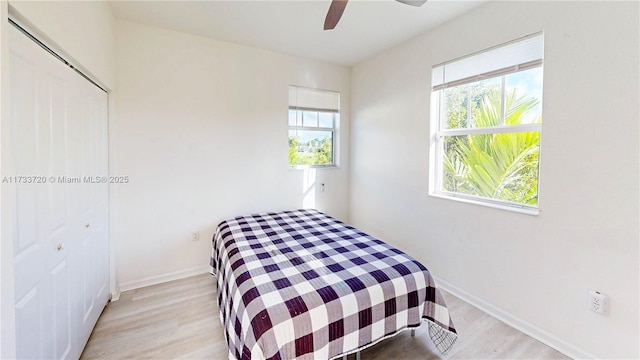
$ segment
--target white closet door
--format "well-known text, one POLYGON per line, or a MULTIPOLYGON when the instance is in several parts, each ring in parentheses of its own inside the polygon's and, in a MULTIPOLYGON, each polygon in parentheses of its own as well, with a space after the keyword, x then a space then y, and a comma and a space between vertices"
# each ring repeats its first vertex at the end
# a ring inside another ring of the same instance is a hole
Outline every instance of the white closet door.
POLYGON ((75 162, 79 166, 76 172, 83 180, 77 187, 77 213, 80 224, 80 253, 82 272, 79 279, 82 303, 79 322, 81 337, 80 343, 84 345, 88 339, 95 324, 109 296, 108 287, 109 268, 108 259, 108 184, 98 177, 107 175, 108 171, 107 164, 107 98, 104 92, 84 79, 80 79, 78 86, 81 91, 78 101, 80 105, 80 123, 72 127, 79 132, 75 162))
MULTIPOLYGON (((36 186, 19 182, 15 187, 16 222, 14 244, 15 294, 17 352, 18 358, 44 358, 54 352, 54 345, 51 337, 47 336, 45 328, 53 319, 44 318, 44 307, 51 297, 52 289, 51 282, 40 281, 47 276, 47 244, 40 227, 43 207, 40 194, 43 186, 36 186), (32 340, 30 345, 26 340, 30 335, 32 340)), ((38 67, 30 58, 21 56, 25 52, 15 53, 12 46, 10 57, 10 76, 12 149, 14 174, 38 174, 40 170, 38 148, 38 135, 40 131, 38 102, 41 90, 36 79, 41 77, 38 67)), ((15 43, 13 36, 10 42, 15 43)))
POLYGON ((12 136, 13 176, 37 176, 33 178, 15 178, 16 231, 14 241, 16 332, 17 341, 16 348, 18 358, 47 359, 78 358, 108 298, 108 282, 107 183, 86 183, 86 178, 107 175, 106 129, 107 117, 107 94, 102 91, 16 29, 10 26, 10 129, 12 136))

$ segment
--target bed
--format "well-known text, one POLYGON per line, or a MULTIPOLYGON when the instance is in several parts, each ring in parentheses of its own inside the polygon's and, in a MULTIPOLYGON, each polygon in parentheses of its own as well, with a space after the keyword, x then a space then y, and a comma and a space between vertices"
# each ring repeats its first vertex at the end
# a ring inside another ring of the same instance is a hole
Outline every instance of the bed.
POLYGON ((415 329, 424 321, 429 327, 429 334, 437 348, 444 353, 454 344, 457 334, 441 295, 427 269, 416 260, 399 250, 353 227, 316 210, 305 209, 241 216, 221 222, 214 234, 210 270, 217 278, 219 312, 231 359, 331 359, 359 351, 406 329, 415 329))

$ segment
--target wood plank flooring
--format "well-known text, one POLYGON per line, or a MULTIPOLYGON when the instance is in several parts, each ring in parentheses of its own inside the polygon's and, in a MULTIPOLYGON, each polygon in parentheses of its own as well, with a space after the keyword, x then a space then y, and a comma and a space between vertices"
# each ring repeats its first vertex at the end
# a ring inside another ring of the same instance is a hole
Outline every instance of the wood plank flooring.
MULTIPOLYGON (((99 320, 80 359, 227 359, 227 350, 217 309, 215 278, 208 274, 204 274, 122 293, 119 300, 108 305, 99 320)), ((436 359, 569 359, 564 355, 488 315, 450 294, 443 294, 459 334, 457 342, 445 356, 440 355, 430 340, 426 324, 417 329, 415 337, 411 337, 408 330, 361 352, 361 360, 436 359)), ((355 359, 355 355, 350 355, 349 360, 355 359)))

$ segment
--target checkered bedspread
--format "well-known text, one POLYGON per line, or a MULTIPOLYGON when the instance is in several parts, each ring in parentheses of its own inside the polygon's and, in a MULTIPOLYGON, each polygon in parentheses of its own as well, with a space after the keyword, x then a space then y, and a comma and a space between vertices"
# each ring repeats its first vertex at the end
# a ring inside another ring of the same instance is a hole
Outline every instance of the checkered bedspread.
POLYGON ((439 350, 444 352, 452 346, 457 335, 442 297, 427 269, 413 258, 383 242, 316 210, 298 210, 237 217, 220 223, 214 236, 211 263, 211 273, 217 276, 219 310, 231 359, 329 359, 363 349, 402 330, 419 326, 423 318, 428 322, 430 335, 439 350))

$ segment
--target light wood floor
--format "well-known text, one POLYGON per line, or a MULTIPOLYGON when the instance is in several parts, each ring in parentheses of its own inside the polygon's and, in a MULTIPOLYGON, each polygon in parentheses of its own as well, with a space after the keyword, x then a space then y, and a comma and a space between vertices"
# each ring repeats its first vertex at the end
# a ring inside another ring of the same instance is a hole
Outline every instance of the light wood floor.
MULTIPOLYGON (((80 359, 227 359, 227 351, 217 310, 215 280, 211 275, 205 274, 122 293, 119 300, 108 305, 99 320, 80 359)), ((426 323, 417 330, 414 338, 406 331, 361 352, 361 360, 407 359, 569 359, 564 355, 486 314, 448 293, 443 293, 459 335, 456 345, 443 357, 437 353, 428 335, 426 323)), ((350 360, 356 357, 351 355, 350 360)))

